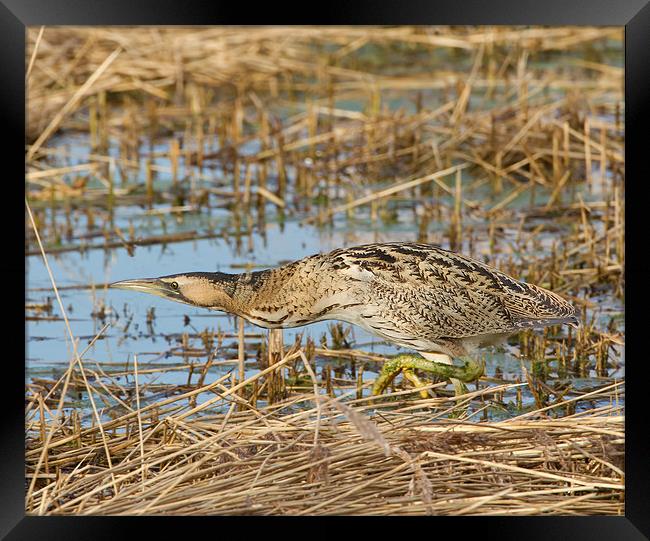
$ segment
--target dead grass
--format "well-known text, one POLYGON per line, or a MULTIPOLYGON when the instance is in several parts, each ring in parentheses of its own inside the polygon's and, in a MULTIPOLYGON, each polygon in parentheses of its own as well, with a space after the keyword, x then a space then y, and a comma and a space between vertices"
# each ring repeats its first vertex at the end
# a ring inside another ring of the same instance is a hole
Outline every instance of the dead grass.
MULTIPOLYGON (((206 357, 198 383, 190 384, 194 364, 165 368, 189 371, 187 385, 172 387, 150 385, 122 386, 106 364, 91 366, 78 353, 60 380, 34 379, 26 387, 26 511, 33 514, 624 514, 624 383, 607 378, 618 365, 625 336, 620 319, 601 317, 601 299, 622 303, 624 291, 624 181, 623 70, 602 59, 607 43, 622 44, 621 28, 404 27, 396 28, 48 28, 29 31, 27 195, 33 225, 28 234, 26 255, 97 249, 125 249, 133 256, 140 246, 217 237, 253 249, 252 230, 264 235, 267 221, 290 219, 323 229, 345 220, 353 238, 359 222, 368 221, 376 231, 397 221, 398 212, 409 213, 410 235, 483 259, 508 273, 559 292, 583 308, 583 327, 577 332, 520 333, 518 351, 533 364, 522 375, 523 383, 485 377, 478 389, 458 399, 444 395, 440 384, 431 384, 439 396, 421 401, 410 388, 373 402, 364 397, 363 363, 381 362, 384 357, 349 348, 342 328, 330 328, 336 350, 298 343, 287 350, 276 335, 256 376, 245 373, 246 346, 258 347, 240 326, 234 359, 215 359, 214 331, 182 335, 182 359, 206 357), (174 217, 226 207, 231 217, 229 228, 143 235, 132 225, 119 227, 113 210, 123 204, 142 206, 144 216, 174 217), (580 391, 548 384, 549 372, 564 378, 595 373, 605 381, 599 388, 580 391), (342 382, 327 365, 317 378, 315 358, 350 358, 358 379, 342 382), (516 395, 518 416, 502 422, 482 422, 488 408, 501 408, 506 395, 516 395), (89 141, 89 152, 80 161, 56 136, 77 133, 89 141), (210 366, 230 362, 238 370, 205 383, 210 366), (71 400, 79 391, 94 399, 91 418, 71 400), (521 410, 523 388, 536 400, 534 410, 521 410), (370 59, 360 54, 368 46, 377 48, 370 59), (432 69, 433 54, 446 58, 432 69), (299 383, 288 385, 287 368, 299 383)), ((154 371, 134 362, 123 371, 136 377, 154 371)), ((50 301, 38 308, 53 317, 50 301)))
MULTIPOLYGON (((610 406, 557 419, 547 417, 549 411, 534 411, 505 421, 489 423, 444 419, 443 413, 459 406, 453 398, 414 400, 403 394, 402 401, 374 405, 369 399, 343 400, 307 393, 294 393, 288 400, 257 409, 238 397, 235 387, 214 383, 144 408, 133 407, 127 414, 83 429, 72 417, 28 424, 27 480, 37 479, 26 499, 29 514, 409 514, 624 514, 624 420, 615 401, 620 399, 621 383, 598 390, 582 400, 611 400, 610 406), (209 414, 216 401, 231 405, 226 414, 209 414), (189 396, 198 394, 213 397, 192 408, 189 396), (44 452, 46 459, 40 468, 36 464, 44 452), (243 404, 243 411, 236 411, 235 404, 243 404), (108 463, 104 445, 111 455, 108 463)), ((492 395, 496 389, 490 387, 465 398, 465 403, 492 395)))

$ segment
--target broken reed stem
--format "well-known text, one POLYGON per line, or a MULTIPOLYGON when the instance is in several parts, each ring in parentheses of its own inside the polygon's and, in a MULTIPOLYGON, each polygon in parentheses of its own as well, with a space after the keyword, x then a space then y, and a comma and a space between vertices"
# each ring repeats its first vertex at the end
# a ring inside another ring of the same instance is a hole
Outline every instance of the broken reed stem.
POLYGON ((245 379, 245 324, 245 319, 238 315, 237 319, 238 329, 238 362, 239 378, 239 382, 243 382, 245 379))
MULTIPOLYGON (((284 375, 283 370, 275 370, 270 372, 267 378, 267 391, 269 403, 274 403, 285 398, 286 394, 284 375)), ((268 335, 268 359, 269 367, 276 365, 282 358, 284 354, 283 333, 283 329, 270 329, 268 335)))
POLYGON ((137 417, 138 423, 139 437, 141 457, 142 481, 143 493, 146 476, 146 471, 145 458, 142 421, 140 403, 140 393, 138 377, 138 368, 137 353, 133 355, 134 362, 134 373, 137 417))
MULTIPOLYGON (((237 328, 238 332, 237 336, 238 340, 238 384, 245 380, 245 337, 244 329, 245 321, 241 316, 237 316, 237 328)), ((240 397, 245 400, 247 394, 244 388, 241 389, 240 397)), ((242 409, 242 404, 238 402, 237 405, 238 411, 242 409)))
POLYGON ((316 409, 316 413, 317 417, 314 432, 314 448, 318 445, 319 432, 322 413, 320 399, 320 395, 318 387, 318 379, 302 349, 300 349, 299 353, 303 363, 312 380, 313 387, 314 401, 316 409))

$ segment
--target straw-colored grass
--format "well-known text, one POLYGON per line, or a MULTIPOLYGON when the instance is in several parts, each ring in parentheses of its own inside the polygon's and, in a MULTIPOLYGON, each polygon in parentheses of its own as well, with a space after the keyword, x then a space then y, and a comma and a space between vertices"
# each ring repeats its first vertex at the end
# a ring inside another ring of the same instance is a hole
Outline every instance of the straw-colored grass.
MULTIPOLYGON (((487 27, 482 30, 460 27, 403 27, 399 28, 365 27, 305 27, 131 28, 100 28, 48 27, 39 39, 40 28, 30 29, 28 60, 33 64, 29 74, 29 98, 28 133, 34 138, 76 105, 80 96, 98 95, 106 91, 122 93, 137 91, 165 101, 197 84, 215 87, 240 87, 254 90, 275 85, 277 90, 283 86, 281 75, 317 76, 318 81, 302 83, 307 86, 333 82, 333 90, 442 88, 456 82, 457 74, 440 72, 405 78, 341 67, 335 64, 368 44, 433 49, 458 49, 464 51, 491 50, 506 46, 526 52, 563 51, 607 37, 621 39, 620 28, 531 28, 487 27), (312 46, 336 46, 337 50, 327 58, 312 46), (99 72, 104 73, 100 79, 88 84, 99 72)), ((472 84, 485 87, 500 84, 497 77, 488 78, 478 77, 472 84)), ((590 68, 619 76, 617 69, 593 62, 590 68)), ((551 86, 557 88, 576 86, 576 81, 561 80, 551 81, 551 86)), ((184 114, 201 111, 200 99, 197 95, 184 114)), ((597 88, 605 89, 616 83, 615 78, 595 84, 597 88)), ((461 114, 467 102, 460 102, 455 111, 456 116, 461 114)), ((532 86, 541 82, 531 79, 532 86)), ((169 114, 179 113, 170 108, 169 114)))
POLYGON ((546 417, 551 411, 533 411, 505 421, 490 423, 442 418, 445 412, 499 391, 489 387, 459 400, 447 397, 413 401, 412 392, 402 393, 403 401, 373 404, 368 398, 342 401, 311 392, 293 394, 289 400, 258 409, 239 398, 233 388, 213 383, 196 390, 128 413, 85 429, 71 418, 57 422, 31 422, 26 456, 28 481, 36 474, 37 481, 27 497, 27 513, 38 514, 461 514, 491 515, 496 514, 624 514, 624 420, 617 405, 622 384, 608 386, 583 399, 611 401, 611 405, 561 418, 546 417), (188 418, 188 412, 202 412, 216 401, 231 400, 227 413, 188 418), (189 407, 189 396, 204 393, 213 397, 199 406, 189 407), (45 448, 46 459, 40 468, 35 467, 45 448), (42 436, 47 430, 54 434, 48 442, 42 436), (243 411, 235 411, 236 403, 243 405, 243 411), (110 466, 103 445, 111 455, 110 466))
MULTIPOLYGON (((522 367, 521 382, 484 377, 475 391, 457 399, 447 395, 439 382, 429 385, 438 395, 423 401, 413 389, 397 390, 373 402, 364 395, 363 363, 382 362, 383 356, 347 347, 344 329, 331 326, 332 349, 299 343, 284 349, 281 334, 272 335, 268 349, 240 325, 230 335, 237 341, 237 352, 211 346, 215 332, 184 333, 177 351, 185 360, 205 357, 198 382, 191 382, 195 364, 148 368, 137 360, 89 363, 77 350, 61 379, 33 378, 26 391, 26 511, 36 514, 624 514, 624 384, 609 374, 619 368, 624 337, 623 319, 599 310, 603 300, 620 308, 624 291, 624 136, 623 69, 603 60, 608 44, 621 48, 621 28, 405 27, 103 28, 45 27, 28 32, 27 196, 30 222, 26 255, 72 251, 124 249, 137 256, 139 246, 218 237, 253 251, 253 231, 265 235, 268 217, 320 227, 345 220, 351 237, 367 219, 378 232, 400 212, 409 214, 408 239, 438 243, 496 265, 511 274, 561 293, 583 309, 583 326, 576 332, 519 333, 518 353, 532 364, 522 367), (113 210, 123 204, 143 207, 141 216, 182 219, 185 214, 228 208, 228 227, 146 234, 116 221, 113 210), (560 380, 597 374, 603 386, 582 391, 546 383, 550 372, 560 380), (316 370, 314 360, 350 359, 358 380, 336 380, 329 366, 316 370), (186 386, 144 384, 144 375, 167 370, 189 371, 186 386), (80 158, 56 136, 78 133, 88 142, 87 154, 80 158), (487 412, 505 409, 504 396, 513 399, 516 418, 486 423, 487 412), (259 348, 258 374, 247 373, 250 348, 259 348), (230 363, 235 371, 212 379, 209 368, 230 363), (92 408, 75 407, 73 391, 89 397, 92 408), (523 390, 536 401, 533 410, 521 406, 523 390), (118 375, 133 375, 135 387, 119 383, 118 375), (370 57, 356 54, 375 46, 370 57)), ((56 317, 49 302, 30 304, 34 319, 67 318, 62 304, 56 317)), ((93 290, 106 284, 69 285, 93 290)))

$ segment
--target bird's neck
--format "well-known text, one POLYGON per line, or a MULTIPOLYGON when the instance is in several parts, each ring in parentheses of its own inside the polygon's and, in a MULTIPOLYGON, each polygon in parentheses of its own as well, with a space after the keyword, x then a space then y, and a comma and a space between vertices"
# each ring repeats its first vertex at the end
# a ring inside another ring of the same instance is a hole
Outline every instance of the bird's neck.
POLYGON ((255 320, 260 320, 260 314, 271 314, 282 309, 286 305, 287 291, 290 279, 295 269, 290 265, 282 267, 237 275, 232 300, 232 312, 242 316, 261 326, 266 326, 255 320))
POLYGON ((269 269, 250 273, 233 274, 213 273, 213 279, 215 286, 226 292, 231 301, 230 306, 225 307, 227 310, 237 314, 242 314, 247 312, 258 304, 274 290, 272 285, 274 270, 269 269))

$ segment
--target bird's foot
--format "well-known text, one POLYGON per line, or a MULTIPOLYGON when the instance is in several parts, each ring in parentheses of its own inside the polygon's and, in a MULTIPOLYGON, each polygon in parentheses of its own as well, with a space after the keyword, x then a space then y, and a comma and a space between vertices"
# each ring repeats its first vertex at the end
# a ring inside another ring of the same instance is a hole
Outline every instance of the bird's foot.
MULTIPOLYGON (((450 365, 429 360, 414 354, 400 354, 385 362, 379 376, 373 385, 372 394, 377 395, 383 393, 397 375, 401 372, 417 387, 422 387, 426 385, 415 375, 414 370, 423 370, 434 374, 443 379, 447 379, 453 382, 457 396, 467 393, 467 387, 462 383, 477 380, 484 372, 484 363, 479 363, 467 356, 461 358, 464 362, 462 366, 450 365)), ((428 392, 423 390, 419 392, 423 398, 428 397, 428 392)))

